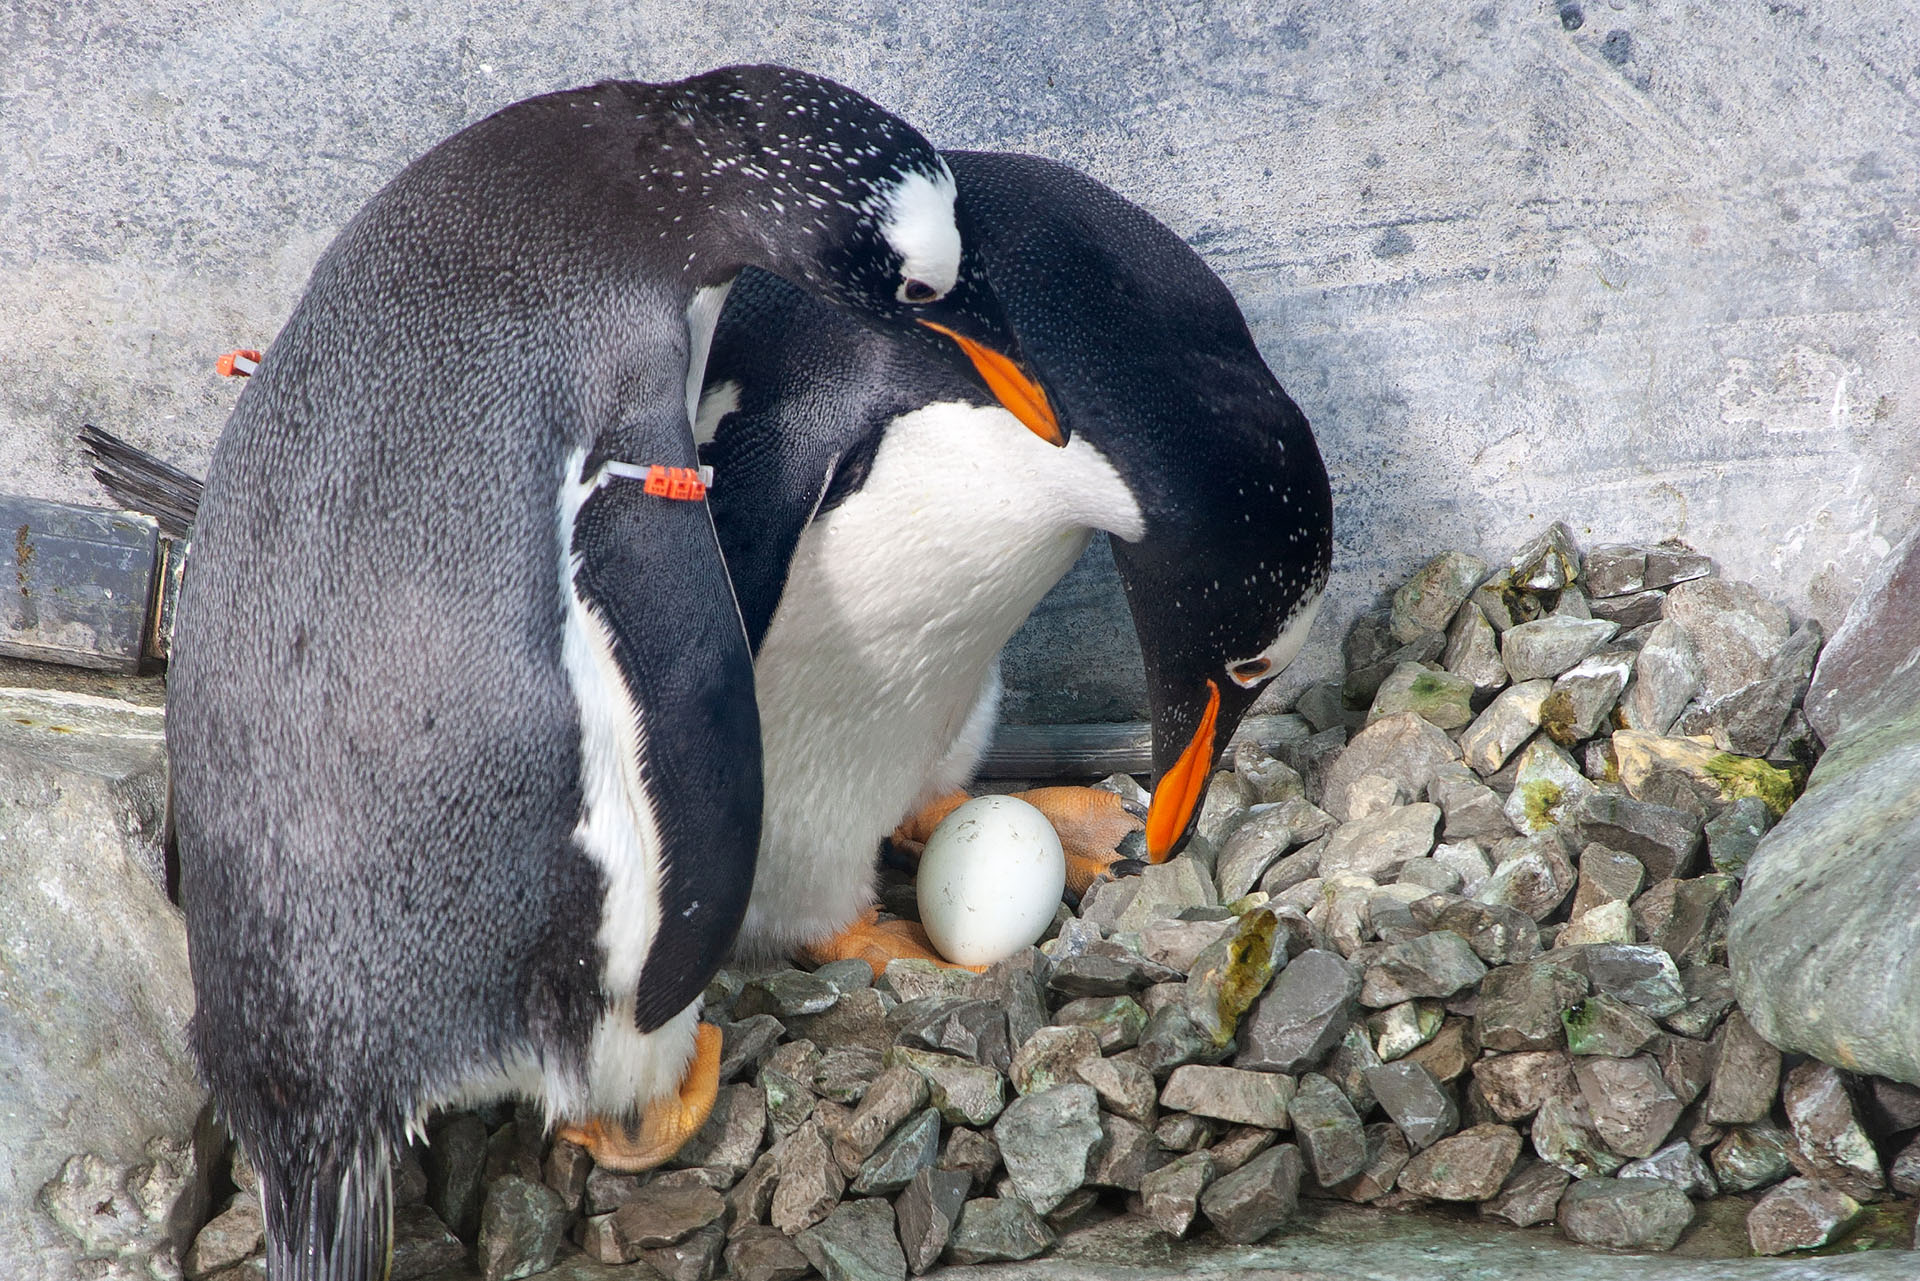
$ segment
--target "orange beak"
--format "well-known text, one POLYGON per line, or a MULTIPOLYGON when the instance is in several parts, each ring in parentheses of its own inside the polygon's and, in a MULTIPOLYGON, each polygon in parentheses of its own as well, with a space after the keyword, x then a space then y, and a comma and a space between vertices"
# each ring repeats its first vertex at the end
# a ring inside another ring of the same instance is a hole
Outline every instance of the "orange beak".
POLYGON ((1158 865, 1166 860, 1185 831, 1205 792, 1209 778, 1220 699, 1218 685, 1209 679, 1209 701, 1191 740, 1174 765, 1164 774, 1155 790, 1149 808, 1145 835, 1149 861, 1158 865))
POLYGON ((1064 446, 1066 441, 1043 389, 1023 372, 1016 363, 1004 355, 937 323, 921 319, 921 324, 955 342, 969 358, 987 386, 1003 406, 1040 438, 1055 446, 1064 446))

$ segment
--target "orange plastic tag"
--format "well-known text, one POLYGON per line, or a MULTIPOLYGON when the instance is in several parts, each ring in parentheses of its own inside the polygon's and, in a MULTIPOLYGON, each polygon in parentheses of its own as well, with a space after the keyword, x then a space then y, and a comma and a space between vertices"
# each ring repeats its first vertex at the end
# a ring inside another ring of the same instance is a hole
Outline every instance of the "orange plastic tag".
POLYGON ((698 469, 653 465, 647 468, 644 490, 647 494, 679 501, 697 501, 705 498, 707 490, 698 469))
POLYGON ((237 349, 219 356, 216 362, 216 372, 223 377, 247 377, 254 373, 263 357, 259 350, 245 349, 237 349))

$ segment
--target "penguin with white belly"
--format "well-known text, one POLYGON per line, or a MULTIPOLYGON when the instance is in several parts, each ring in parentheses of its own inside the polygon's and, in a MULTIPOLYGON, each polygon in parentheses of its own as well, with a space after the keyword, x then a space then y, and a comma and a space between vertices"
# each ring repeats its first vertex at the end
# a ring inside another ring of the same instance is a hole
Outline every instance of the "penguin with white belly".
MULTIPOLYGON (((739 947, 749 956, 864 957, 878 970, 893 956, 928 954, 910 923, 874 921, 873 880, 878 841, 921 808, 930 820, 954 806, 988 744, 999 694, 997 651, 1098 530, 1108 531, 1146 665, 1157 785, 1145 823, 1145 854, 1162 862, 1186 840, 1216 760, 1260 688, 1291 661, 1305 640, 1330 568, 1332 519, 1329 479, 1306 419, 1265 365, 1227 288, 1177 235, 1103 185, 1059 163, 1013 154, 946 153, 958 181, 968 254, 950 304, 964 308, 977 290, 997 298, 1072 441, 1054 449, 930 353, 924 334, 898 338, 845 322, 779 282, 752 274, 735 290, 716 336, 696 432, 717 475, 715 521, 754 649, 766 783, 761 857, 739 947)), ((1083 885, 1116 861, 1113 841, 1136 824, 1104 793, 1073 792, 1096 799, 1092 840, 1069 841, 1069 884, 1083 885)), ((1036 798, 1051 815, 1080 808, 1048 788, 1036 798)))
POLYGON ((935 322, 1004 387, 1043 434, 1046 397, 985 341, 990 299, 946 307, 962 251, 948 166, 916 132, 856 93, 803 72, 743 66, 662 85, 615 81, 523 101, 469 127, 410 165, 355 216, 319 261, 307 291, 246 388, 213 454, 173 637, 167 728, 175 831, 198 1005, 191 1038, 216 1103, 261 1173, 270 1278, 357 1281, 385 1275, 391 1231, 388 1156, 436 1105, 515 1092, 611 1152, 623 1127, 589 1120, 640 1112, 637 1134, 609 1159, 629 1165, 662 1161, 700 1123, 717 1087, 718 1034, 697 1024, 701 991, 733 943, 752 883, 761 812, 760 741, 749 649, 715 541, 687 421, 720 298, 742 267, 758 266, 877 326, 935 322))

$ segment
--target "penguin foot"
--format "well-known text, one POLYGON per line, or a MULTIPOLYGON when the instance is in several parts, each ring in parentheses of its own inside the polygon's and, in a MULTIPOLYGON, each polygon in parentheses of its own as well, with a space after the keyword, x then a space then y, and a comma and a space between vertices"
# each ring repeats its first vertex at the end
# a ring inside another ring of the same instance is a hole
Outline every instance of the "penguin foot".
POLYGON ((1145 815, 1116 795, 1100 789, 1068 786, 1049 786, 1012 794, 1041 810, 1060 837, 1066 860, 1066 887, 1073 895, 1082 895, 1094 881, 1105 875, 1123 875, 1140 870, 1135 861, 1143 856, 1143 845, 1127 838, 1145 831, 1145 815))
POLYGON ((933 830, 954 810, 973 797, 963 790, 954 790, 936 799, 902 821, 887 840, 893 848, 906 854, 916 862, 933 830))
POLYGON ((838 960, 857 959, 867 962, 877 980, 891 960, 903 958, 929 960, 941 967, 983 972, 986 967, 958 965, 940 957, 920 923, 904 920, 877 921, 877 909, 869 907, 848 927, 832 937, 807 946, 800 951, 800 959, 816 967, 838 960))
POLYGON ((587 1149, 598 1166, 627 1173, 649 1170, 668 1161, 705 1123, 717 1098, 722 1047, 721 1028, 702 1022, 696 1029, 695 1054, 674 1096, 657 1099, 647 1105, 637 1121, 601 1116, 589 1118, 584 1124, 559 1126, 558 1137, 587 1149))

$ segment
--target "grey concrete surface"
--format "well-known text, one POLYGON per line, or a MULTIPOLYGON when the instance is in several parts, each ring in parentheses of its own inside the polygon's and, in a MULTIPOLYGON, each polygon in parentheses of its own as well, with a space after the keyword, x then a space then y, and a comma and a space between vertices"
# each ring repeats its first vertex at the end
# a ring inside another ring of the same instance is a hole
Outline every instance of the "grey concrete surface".
POLYGON ((1313 4, 1289 0, 1080 0, 1036 8, 1019 0, 849 0, 490 4, 467 0, 248 0, 212 9, 175 0, 10 0, 0 18, 0 490, 99 502, 71 438, 90 419, 198 469, 237 390, 210 373, 219 350, 270 341, 318 252, 353 209, 411 157, 460 125, 523 95, 615 74, 665 79, 731 60, 778 59, 835 75, 902 111, 942 145, 1025 149, 1069 160, 1128 194, 1190 239, 1238 293, 1267 358, 1316 424, 1339 502, 1336 593, 1301 670, 1326 671, 1346 619, 1429 555, 1449 545, 1498 556, 1559 516, 1587 542, 1680 536, 1713 554, 1729 577, 1766 581, 1797 609, 1835 625, 1867 569, 1920 513, 1920 334, 1911 292, 1920 249, 1920 33, 1909 1, 1693 4, 1608 0, 1313 4))

